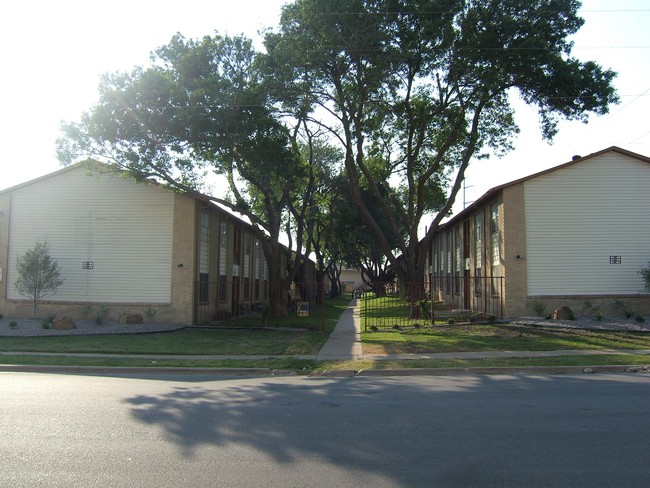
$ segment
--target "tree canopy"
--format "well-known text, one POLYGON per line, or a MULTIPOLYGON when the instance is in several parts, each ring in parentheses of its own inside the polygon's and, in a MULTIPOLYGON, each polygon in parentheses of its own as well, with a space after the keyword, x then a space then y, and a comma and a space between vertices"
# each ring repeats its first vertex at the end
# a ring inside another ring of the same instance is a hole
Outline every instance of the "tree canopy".
POLYGON ((404 282, 423 280, 424 248, 453 204, 471 159, 507 153, 518 130, 510 98, 517 94, 529 104, 537 106, 543 135, 551 140, 561 119, 587 120, 589 113, 604 114, 617 99, 612 83, 615 74, 591 62, 582 62, 572 57, 570 37, 584 22, 577 14, 579 3, 573 0, 297 0, 284 7, 279 28, 266 36, 266 46, 273 65, 292 86, 293 100, 309 101, 311 120, 327 128, 343 148, 350 191, 366 225, 404 282), (390 229, 388 235, 363 200, 362 181, 366 182, 390 229), (378 182, 369 162, 382 161, 388 177, 378 182), (424 218, 432 218, 425 237, 420 234, 424 218), (397 253, 388 236, 398 236, 397 253))
POLYGON ((583 25, 577 0, 295 0, 283 7, 279 26, 264 36, 265 52, 256 52, 248 38, 214 35, 191 41, 179 34, 153 54, 151 67, 105 76, 100 87, 100 101, 78 123, 66 124, 59 146, 60 158, 65 164, 86 157, 111 161, 136 177, 154 177, 174 188, 196 191, 207 171, 225 176, 229 184, 229 198, 217 196, 211 198, 249 217, 260 237, 270 267, 278 265, 281 228, 296 236, 295 250, 313 249, 317 241, 303 233, 314 231, 324 187, 318 180, 334 162, 315 141, 323 137, 340 148, 349 193, 365 229, 403 282, 423 282, 425 251, 441 220, 449 214, 471 160, 507 153, 518 130, 512 100, 516 95, 538 110, 542 135, 552 140, 562 119, 587 121, 591 114, 604 114, 617 99, 611 70, 573 56, 570 38, 583 25))
MULTIPOLYGON (((266 81, 268 77, 257 61, 258 55, 248 38, 215 35, 196 40, 189 40, 178 34, 167 44, 153 53, 151 67, 138 67, 127 73, 115 73, 104 76, 100 85, 99 102, 76 123, 64 124, 64 136, 58 140, 59 159, 66 165, 86 157, 109 162, 138 179, 153 178, 174 189, 192 192, 206 191, 202 185, 206 174, 213 172, 226 178, 229 194, 209 195, 211 199, 247 217, 261 242, 269 268, 269 280, 275 285, 291 280, 297 271, 303 244, 304 221, 298 221, 295 229, 298 255, 286 277, 281 273, 286 264, 280 238, 291 208, 297 213, 306 212, 297 207, 310 203, 309 199, 290 201, 293 196, 303 195, 309 178, 308 163, 298 153, 295 136, 276 114, 266 81)), ((282 315, 285 293, 274 289, 274 315, 282 315)))

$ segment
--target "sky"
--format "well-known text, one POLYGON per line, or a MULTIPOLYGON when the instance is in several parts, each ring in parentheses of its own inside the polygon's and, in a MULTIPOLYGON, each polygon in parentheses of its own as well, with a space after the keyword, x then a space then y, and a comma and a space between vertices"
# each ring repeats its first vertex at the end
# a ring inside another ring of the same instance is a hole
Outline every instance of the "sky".
MULTIPOLYGON (((34 179, 61 168, 54 152, 62 121, 75 121, 96 102, 100 75, 148 65, 150 52, 167 43, 177 31, 189 39, 217 33, 233 35, 243 33, 255 39, 261 29, 276 26, 284 0, 154 0, 114 0, 107 2, 92 0, 26 0, 19 2, 5 2, 0 9, 0 48, 2 67, 0 79, 0 190, 34 179)), ((536 111, 524 105, 517 106, 516 119, 522 131, 514 142, 515 149, 503 158, 473 161, 467 173, 466 188, 454 208, 456 212, 493 187, 568 162, 575 155, 585 156, 614 145, 650 157, 650 3, 646 0, 583 0, 580 14, 587 22, 573 39, 573 55, 583 61, 592 60, 619 73, 614 83, 622 102, 612 107, 608 115, 591 118, 589 123, 563 122, 552 145, 541 139, 536 111)))

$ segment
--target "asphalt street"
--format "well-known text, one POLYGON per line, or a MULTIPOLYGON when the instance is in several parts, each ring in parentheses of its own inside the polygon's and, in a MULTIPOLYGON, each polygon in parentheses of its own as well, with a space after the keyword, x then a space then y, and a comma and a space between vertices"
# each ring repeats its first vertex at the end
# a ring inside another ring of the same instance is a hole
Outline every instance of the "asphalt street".
POLYGON ((265 378, 102 376, 20 373, 0 373, 0 487, 76 486, 129 487, 300 487, 364 486, 380 487, 650 487, 647 452, 650 424, 647 408, 650 398, 650 378, 644 375, 485 375, 442 377, 265 378))

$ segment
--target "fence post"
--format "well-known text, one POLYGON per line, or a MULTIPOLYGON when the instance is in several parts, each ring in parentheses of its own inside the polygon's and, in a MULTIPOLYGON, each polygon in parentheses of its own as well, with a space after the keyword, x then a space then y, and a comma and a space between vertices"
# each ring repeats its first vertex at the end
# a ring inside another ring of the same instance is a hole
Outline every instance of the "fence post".
MULTIPOLYGON (((364 332, 367 332, 367 321, 368 317, 367 302, 366 302, 368 293, 363 293, 361 297, 361 301, 362 299, 366 305, 364 308, 364 332)), ((361 308, 362 303, 360 301, 359 306, 359 310, 361 314, 362 306, 361 308)))
POLYGON ((506 279, 502 276, 500 280, 500 318, 504 319, 504 289, 503 291, 504 285, 504 279, 506 279))

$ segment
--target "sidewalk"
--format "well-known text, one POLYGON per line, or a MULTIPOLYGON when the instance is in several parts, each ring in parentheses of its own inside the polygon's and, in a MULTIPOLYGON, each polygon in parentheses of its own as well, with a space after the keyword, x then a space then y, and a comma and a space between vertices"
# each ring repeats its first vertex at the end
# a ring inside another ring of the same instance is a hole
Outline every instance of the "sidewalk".
POLYGON ((360 329, 360 319, 358 299, 353 299, 340 317, 334 330, 316 357, 317 360, 346 360, 361 359, 363 356, 360 329))

